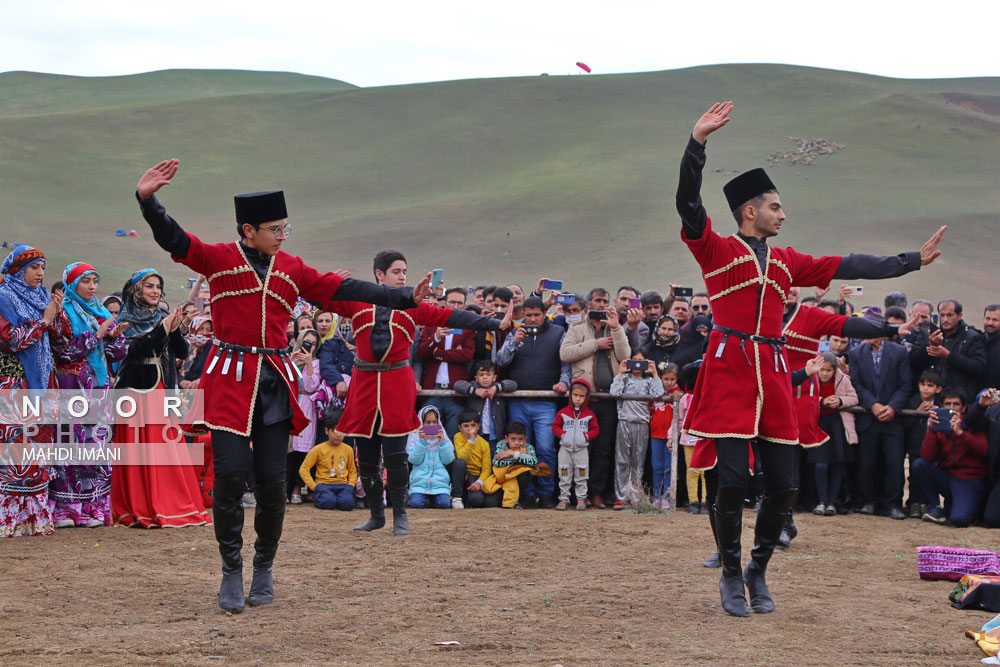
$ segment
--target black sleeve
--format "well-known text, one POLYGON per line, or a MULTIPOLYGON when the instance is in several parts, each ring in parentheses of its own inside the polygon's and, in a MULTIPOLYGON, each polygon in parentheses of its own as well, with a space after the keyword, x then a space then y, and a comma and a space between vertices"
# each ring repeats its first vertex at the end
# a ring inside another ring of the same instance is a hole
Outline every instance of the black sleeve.
POLYGON ((189 350, 188 344, 179 327, 172 332, 171 332, 168 338, 170 349, 176 359, 183 360, 187 358, 189 350))
POLYGON ((413 299, 413 287, 395 288, 346 277, 341 283, 332 297, 331 301, 352 301, 368 303, 384 306, 397 310, 406 310, 419 306, 413 299))
POLYGON ((883 337, 890 338, 895 336, 898 331, 899 325, 891 324, 887 322, 877 323, 862 317, 849 317, 844 323, 842 331, 842 337, 861 339, 869 339, 883 337))
POLYGON ((807 375, 806 370, 804 368, 793 371, 791 374, 791 378, 792 386, 796 387, 802 384, 807 380, 809 376, 807 375))
POLYGON ((700 190, 702 182, 702 172, 706 162, 705 146, 701 144, 691 136, 688 143, 681 161, 679 181, 676 197, 676 207, 681 219, 685 235, 691 239, 697 239, 701 237, 706 221, 706 214, 700 195, 700 190))
POLYGON ((970 405, 966 414, 966 422, 967 426, 970 430, 987 431, 988 427, 986 408, 979 404, 978 399, 970 399, 970 405))
POLYGON ((154 327, 149 333, 130 339, 128 345, 127 358, 134 360, 140 360, 161 355, 167 341, 167 333, 164 326, 161 324, 154 327))
POLYGON ((453 310, 446 323, 448 327, 461 329, 478 330, 490 330, 494 331, 499 330, 500 320, 495 318, 485 317, 476 314, 470 311, 462 310, 453 310))
POLYGON ((842 258, 840 265, 834 275, 834 279, 884 279, 898 277, 921 268, 921 259, 919 250, 892 256, 877 256, 858 253, 854 253, 842 258))
POLYGON ((185 232, 175 220, 167 214, 164 208, 153 194, 146 201, 142 200, 136 191, 136 199, 138 200, 143 217, 150 227, 155 241, 163 249, 172 255, 182 258, 186 256, 190 245, 190 241, 185 232))

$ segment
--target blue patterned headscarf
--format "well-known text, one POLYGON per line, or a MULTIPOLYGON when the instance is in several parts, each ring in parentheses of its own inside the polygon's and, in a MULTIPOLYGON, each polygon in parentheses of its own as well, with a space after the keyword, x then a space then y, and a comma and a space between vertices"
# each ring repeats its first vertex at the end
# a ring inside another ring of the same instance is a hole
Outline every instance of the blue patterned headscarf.
MULTIPOLYGON (((20 326, 26 322, 40 320, 51 299, 49 292, 43 285, 32 287, 23 280, 28 267, 39 262, 45 263, 44 255, 30 246, 18 244, 4 261, 0 269, 4 279, 0 287, 0 315, 14 327, 20 326), (25 264, 25 257, 30 258, 36 256, 40 257, 25 264)), ((46 389, 48 385, 52 369, 52 358, 48 333, 46 332, 36 343, 16 354, 23 368, 29 389, 46 389)))
POLYGON ((123 289, 123 303, 118 316, 118 322, 127 322, 129 326, 125 329, 125 336, 129 340, 146 335, 162 322, 167 314, 156 305, 149 305, 142 297, 142 285, 147 277, 154 275, 160 278, 161 284, 165 286, 165 282, 161 274, 151 268, 145 268, 135 272, 131 278, 127 281, 123 289))
MULTIPOLYGON (((63 273, 62 277, 66 290, 63 306, 71 325, 74 336, 80 336, 88 332, 96 334, 102 321, 110 318, 111 314, 94 295, 89 301, 84 299, 75 291, 81 279, 88 275, 94 275, 100 282, 100 276, 93 267, 87 265, 87 269, 74 276, 74 269, 81 266, 84 262, 76 262, 69 265, 63 273)), ((97 346, 87 354, 87 360, 93 370, 98 387, 107 387, 109 375, 103 340, 99 338, 97 346)))

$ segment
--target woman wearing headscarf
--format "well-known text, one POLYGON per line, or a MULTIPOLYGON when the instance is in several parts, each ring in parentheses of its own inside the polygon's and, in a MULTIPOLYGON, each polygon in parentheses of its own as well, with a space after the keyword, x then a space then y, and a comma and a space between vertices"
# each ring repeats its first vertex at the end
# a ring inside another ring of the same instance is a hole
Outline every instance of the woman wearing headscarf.
MULTIPOLYGON (((50 294, 42 284, 46 261, 42 251, 18 243, 0 268, 0 390, 41 389, 55 387, 50 338, 57 338, 69 329, 68 319, 61 312, 63 293, 50 294)), ((51 534, 53 530, 52 516, 48 501, 48 487, 53 469, 43 463, 13 461, 8 465, 0 466, 0 538, 32 535, 51 534)), ((0 425, 0 444, 24 441, 20 425, 0 425)), ((52 442, 52 429, 44 427, 31 439, 35 442, 52 442)))
POLYGON ((309 424, 299 434, 292 436, 287 461, 287 474, 288 490, 291 504, 302 504, 301 491, 302 482, 298 472, 306 456, 316 444, 317 421, 322 422, 325 405, 334 394, 325 386, 320 371, 319 362, 314 356, 320 344, 320 335, 315 329, 302 329, 299 334, 291 355, 292 362, 300 369, 298 404, 309 420, 309 424))
POLYGON ((671 315, 661 315, 651 333, 649 340, 641 350, 645 358, 653 361, 658 368, 662 364, 672 362, 680 341, 677 320, 671 315))
MULTIPOLYGON (((179 328, 182 317, 180 307, 169 313, 159 307, 163 291, 164 277, 153 269, 147 268, 136 272, 125 285, 119 321, 128 324, 125 333, 129 345, 127 355, 121 365, 115 389, 131 389, 141 392, 176 387, 176 358, 187 358, 188 346, 179 328)), ((204 505, 195 472, 184 450, 165 445, 150 454, 158 455, 157 465, 121 465, 113 467, 111 504, 114 520, 126 526, 157 527, 176 527, 188 525, 203 525, 211 522, 204 505)), ((116 424, 115 442, 164 443, 163 424, 141 425, 137 432, 130 424, 116 424)))
POLYGON ((181 364, 179 386, 183 389, 196 389, 204 370, 213 337, 213 326, 211 316, 205 315, 196 315, 192 318, 186 339, 189 351, 186 360, 181 364))
MULTIPOLYGON (((87 392, 108 388, 112 380, 111 365, 126 355, 125 324, 116 324, 110 313, 96 298, 100 277, 95 268, 88 263, 76 262, 68 266, 62 275, 65 291, 63 309, 71 328, 70 336, 54 340, 52 345, 58 388, 87 392)), ((56 465, 56 475, 49 485, 49 502, 56 528, 79 526, 94 527, 111 524, 110 498, 111 468, 106 464, 56 465)), ((93 425, 75 423, 74 428, 74 446, 94 442, 93 425)))
POLYGON ((701 358, 704 352, 705 342, 712 328, 712 321, 704 315, 693 316, 681 330, 681 339, 672 359, 680 368, 701 358))

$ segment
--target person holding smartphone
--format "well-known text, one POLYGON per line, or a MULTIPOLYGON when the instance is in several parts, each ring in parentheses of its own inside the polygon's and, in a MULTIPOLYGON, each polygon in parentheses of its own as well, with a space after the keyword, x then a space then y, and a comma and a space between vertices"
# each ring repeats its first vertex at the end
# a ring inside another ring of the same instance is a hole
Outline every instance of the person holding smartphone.
MULTIPOLYGON (((584 379, 597 392, 608 392, 622 361, 630 358, 631 352, 627 337, 616 310, 610 307, 610 295, 607 289, 595 287, 587 295, 588 309, 584 320, 570 326, 560 345, 560 360, 571 364, 571 380, 584 379)), ((597 509, 606 509, 605 500, 611 492, 611 470, 614 441, 618 421, 616 405, 613 401, 597 400, 590 403, 590 407, 597 417, 600 433, 590 444, 590 473, 588 490, 591 495, 590 504, 597 509)))
POLYGON ((975 521, 986 497, 989 454, 989 445, 985 431, 970 428, 965 419, 968 400, 962 387, 945 387, 940 394, 942 407, 930 409, 928 420, 929 425, 921 449, 921 458, 914 462, 912 476, 928 506, 922 520, 937 523, 949 521, 956 527, 966 527, 975 521), (939 496, 943 496, 945 501, 943 510, 939 505, 939 496))
POLYGON ((300 432, 291 438, 290 450, 287 455, 287 492, 290 504, 302 504, 302 480, 299 474, 299 470, 305 458, 317 443, 317 429, 323 415, 317 408, 317 403, 328 396, 329 388, 324 386, 319 362, 315 355, 320 345, 321 334, 313 328, 301 329, 289 357, 301 375, 298 381, 298 405, 309 420, 309 424, 300 432))
MULTIPOLYGON (((416 383, 411 365, 411 346, 416 337, 416 327, 473 330, 507 330, 511 324, 511 310, 500 320, 480 316, 468 310, 443 308, 422 301, 416 308, 396 310, 360 302, 336 301, 329 310, 351 321, 356 348, 355 368, 346 399, 345 412, 338 425, 337 432, 354 438, 359 461, 358 472, 369 504, 370 518, 354 530, 369 532, 382 528, 386 521, 382 502, 383 484, 380 468, 384 462, 393 514, 393 535, 408 535, 410 531, 405 505, 409 474, 406 447, 407 436, 420 428, 420 422, 412 409, 416 402, 416 383)), ((406 283, 408 265, 405 256, 399 251, 383 250, 373 258, 373 272, 379 285, 403 288, 406 283)), ((436 357, 441 359, 441 345, 435 345, 436 357)), ((430 282, 429 272, 423 280, 430 282)))

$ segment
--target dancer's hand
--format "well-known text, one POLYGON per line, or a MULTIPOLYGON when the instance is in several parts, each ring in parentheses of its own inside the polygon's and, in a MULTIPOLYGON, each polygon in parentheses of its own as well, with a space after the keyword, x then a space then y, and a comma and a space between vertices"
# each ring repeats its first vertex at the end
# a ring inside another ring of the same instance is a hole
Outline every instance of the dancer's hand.
POLYGON ((428 272, 424 278, 418 283, 414 289, 413 296, 413 300, 418 304, 422 303, 430 293, 431 272, 428 272))
POLYGON ((708 135, 722 127, 730 121, 729 114, 733 108, 733 104, 730 100, 726 102, 716 103, 706 111, 696 123, 692 135, 695 140, 704 145, 706 142, 708 135))
POLYGON ((139 180, 137 187, 137 191, 141 200, 146 200, 163 186, 170 184, 171 180, 178 171, 179 164, 179 160, 175 159, 169 159, 161 162, 146 171, 139 180))
POLYGON ((921 265, 925 266, 931 263, 941 255, 941 251, 936 249, 947 229, 947 225, 940 227, 940 228, 922 247, 920 251, 921 257, 921 265))

